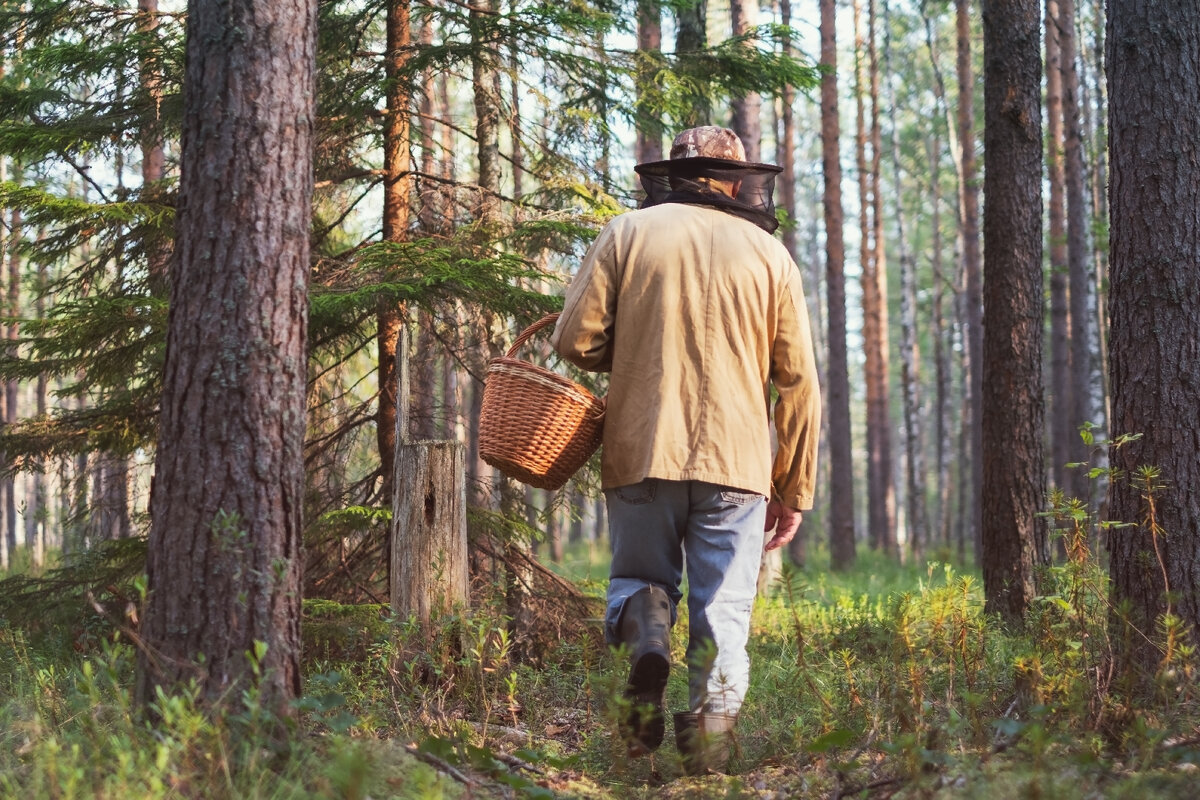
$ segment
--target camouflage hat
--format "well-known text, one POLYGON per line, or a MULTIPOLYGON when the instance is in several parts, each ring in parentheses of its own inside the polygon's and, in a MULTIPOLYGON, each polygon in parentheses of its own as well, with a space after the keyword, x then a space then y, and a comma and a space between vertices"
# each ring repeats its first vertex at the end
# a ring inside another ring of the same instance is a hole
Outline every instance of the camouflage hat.
POLYGON ((736 133, 731 129, 715 126, 703 126, 685 130, 674 139, 670 152, 670 160, 699 157, 715 158, 736 161, 745 161, 745 150, 742 142, 736 133))

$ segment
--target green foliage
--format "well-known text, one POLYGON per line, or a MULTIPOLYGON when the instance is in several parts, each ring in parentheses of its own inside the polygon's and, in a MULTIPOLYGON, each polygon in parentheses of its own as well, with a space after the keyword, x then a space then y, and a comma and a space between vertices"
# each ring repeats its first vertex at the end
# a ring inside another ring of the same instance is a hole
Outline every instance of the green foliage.
MULTIPOLYGON (((1128 698, 1105 682, 1106 581, 1087 545, 1088 523, 1070 511, 1062 518, 1071 558, 1043 577, 1046 590, 1023 632, 1013 632, 985 616, 979 578, 947 564, 899 566, 875 553, 864 554, 853 572, 834 575, 817 566, 790 571, 778 591, 757 601, 751 645, 751 689, 737 732, 736 777, 684 780, 669 740, 654 758, 627 762, 615 732, 628 662, 590 637, 561 639, 536 664, 521 661, 500 607, 443 610, 424 628, 414 620, 390 620, 384 606, 305 601, 305 693, 295 706, 297 729, 280 742, 277 721, 249 695, 220 717, 201 712, 188 694, 156 701, 153 727, 129 702, 131 650, 114 642, 111 625, 81 656, 74 648, 47 649, 13 626, 0 629, 0 792, 69 797, 109 792, 162 798, 203 786, 208 796, 297 797, 304 785, 312 796, 447 796, 471 780, 477 796, 722 797, 759 783, 791 797, 886 786, 926 796, 1012 797, 1134 796, 1150 788, 1165 797, 1188 797, 1191 765, 1200 760, 1192 731, 1199 713, 1194 687, 1195 656, 1187 630, 1168 616, 1149 634, 1163 648, 1154 695, 1128 698)), ((685 670, 675 669, 668 690, 669 705, 680 709, 687 695, 685 670)), ((683 664, 687 615, 684 607, 671 641, 674 663, 683 664)), ((369 520, 378 514, 364 508, 345 516, 369 520)))
POLYGON ((0 581, 0 626, 8 625, 20 628, 51 651, 89 651, 113 632, 114 625, 125 624, 131 616, 135 618, 145 584, 146 543, 144 539, 131 538, 99 542, 92 548, 65 556, 61 565, 40 576, 24 573, 16 573, 0 581))

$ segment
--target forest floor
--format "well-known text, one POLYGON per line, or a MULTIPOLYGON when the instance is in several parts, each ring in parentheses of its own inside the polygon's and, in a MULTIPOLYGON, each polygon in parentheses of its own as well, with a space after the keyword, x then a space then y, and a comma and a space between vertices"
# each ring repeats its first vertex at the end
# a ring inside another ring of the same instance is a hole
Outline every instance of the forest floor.
MULTIPOLYGON (((214 797, 245 798, 738 798, 1195 798, 1200 784, 1200 705, 1189 633, 1162 627, 1162 661, 1133 675, 1114 668, 1104 576, 1093 563, 1058 566, 1045 577, 1046 593, 1021 632, 1011 631, 983 613, 981 584, 971 571, 938 560, 904 567, 867 552, 850 573, 831 574, 820 551, 802 569, 792 570, 755 608, 751 641, 752 685, 739 723, 731 775, 684 776, 671 733, 653 756, 629 760, 613 731, 626 665, 600 641, 598 619, 605 567, 601 546, 581 547, 555 568, 581 591, 566 601, 541 598, 540 635, 515 639, 501 609, 483 604, 468 615, 444 617, 432 632, 389 620, 381 607, 305 601, 306 686, 291 736, 281 743, 276 722, 247 695, 243 709, 216 720, 185 697, 161 700, 158 725, 150 726, 131 702, 133 648, 99 620, 77 621, 61 636, 0 620, 0 797, 103 798, 214 797)), ((671 710, 681 709, 687 693, 685 669, 676 668, 667 691, 671 710)), ((674 662, 683 664, 685 618, 672 636, 674 662)))

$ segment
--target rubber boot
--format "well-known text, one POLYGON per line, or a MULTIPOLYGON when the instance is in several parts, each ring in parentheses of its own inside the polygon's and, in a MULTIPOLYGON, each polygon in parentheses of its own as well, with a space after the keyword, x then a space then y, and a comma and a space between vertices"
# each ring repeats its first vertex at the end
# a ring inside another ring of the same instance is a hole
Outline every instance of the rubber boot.
POLYGON ((677 748, 682 758, 685 773, 690 776, 728 772, 733 740, 733 732, 737 719, 736 715, 708 712, 685 712, 673 714, 677 748))
POLYGON ((657 749, 661 744, 665 734, 664 705, 670 666, 670 652, 671 604, 665 590, 652 585, 637 591, 626 600, 619 624, 620 641, 629 647, 631 654, 631 668, 625 695, 631 705, 622 725, 622 731, 631 756, 637 756, 657 749))

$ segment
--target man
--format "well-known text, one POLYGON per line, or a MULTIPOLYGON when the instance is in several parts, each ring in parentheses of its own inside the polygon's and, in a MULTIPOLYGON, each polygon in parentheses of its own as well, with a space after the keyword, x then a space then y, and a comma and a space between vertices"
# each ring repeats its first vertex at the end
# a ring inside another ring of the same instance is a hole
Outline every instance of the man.
POLYGON ((732 130, 709 126, 686 130, 674 140, 669 160, 636 166, 649 196, 641 209, 617 217, 598 235, 569 289, 551 342, 561 355, 584 369, 611 372, 602 454, 602 482, 608 506, 612 559, 607 597, 606 636, 610 643, 627 645, 633 661, 626 692, 632 704, 623 731, 632 756, 658 748, 665 733, 663 706, 670 664, 669 633, 675 619, 686 553, 689 623, 689 710, 675 715, 677 743, 689 773, 726 768, 731 733, 749 682, 748 631, 766 531, 775 530, 764 549, 776 549, 792 539, 813 498, 821 400, 799 270, 772 233, 776 226, 771 195, 778 166, 746 163, 742 142, 732 130), (772 460, 769 424, 771 385, 779 393, 774 412, 778 446, 772 460))

